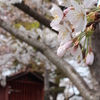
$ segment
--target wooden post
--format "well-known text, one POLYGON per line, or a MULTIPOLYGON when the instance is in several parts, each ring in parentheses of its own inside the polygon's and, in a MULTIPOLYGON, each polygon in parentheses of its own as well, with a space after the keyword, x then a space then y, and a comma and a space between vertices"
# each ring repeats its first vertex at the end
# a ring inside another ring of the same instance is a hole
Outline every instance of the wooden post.
POLYGON ((49 97, 49 71, 45 66, 45 70, 44 83, 44 100, 50 100, 49 97))

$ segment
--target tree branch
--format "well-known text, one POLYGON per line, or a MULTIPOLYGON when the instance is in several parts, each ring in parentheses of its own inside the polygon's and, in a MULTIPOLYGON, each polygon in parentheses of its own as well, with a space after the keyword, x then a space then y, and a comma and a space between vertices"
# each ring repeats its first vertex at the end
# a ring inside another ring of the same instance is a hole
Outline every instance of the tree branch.
POLYGON ((30 7, 25 4, 24 3, 25 2, 19 3, 13 5, 18 8, 24 12, 38 21, 45 26, 51 29, 50 24, 51 21, 46 18, 42 15, 38 13, 34 10, 30 8, 30 7))
POLYGON ((93 100, 90 98, 92 98, 90 89, 89 87, 83 79, 75 70, 75 69, 61 58, 60 58, 49 48, 43 43, 39 42, 39 41, 32 38, 30 38, 26 36, 25 35, 23 32, 21 32, 18 30, 14 28, 8 24, 1 20, 0 21, 0 27, 1 27, 10 33, 17 38, 27 43, 38 50, 42 52, 53 64, 57 66, 57 68, 58 68, 69 78, 78 89, 83 97, 86 99, 84 100, 93 100))
POLYGON ((88 27, 93 24, 98 24, 100 22, 100 18, 96 20, 88 23, 87 24, 86 28, 87 27, 88 27))

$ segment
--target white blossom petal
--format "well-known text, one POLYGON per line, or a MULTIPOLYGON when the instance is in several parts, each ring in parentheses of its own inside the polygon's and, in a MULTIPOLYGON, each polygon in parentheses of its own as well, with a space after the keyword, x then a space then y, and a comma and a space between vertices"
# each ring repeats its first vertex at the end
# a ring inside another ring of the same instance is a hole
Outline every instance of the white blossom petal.
POLYGON ((53 6, 50 11, 52 15, 55 19, 52 21, 50 25, 51 25, 51 27, 55 25, 59 24, 63 17, 63 13, 61 9, 55 4, 52 4, 53 6))

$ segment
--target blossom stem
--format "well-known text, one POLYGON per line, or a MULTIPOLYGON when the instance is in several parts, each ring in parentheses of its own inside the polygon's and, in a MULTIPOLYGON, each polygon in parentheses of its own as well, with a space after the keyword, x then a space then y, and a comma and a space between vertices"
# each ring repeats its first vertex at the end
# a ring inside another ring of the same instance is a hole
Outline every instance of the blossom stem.
POLYGON ((82 50, 83 53, 85 47, 86 41, 86 37, 84 43, 82 50))
POLYGON ((91 48, 91 36, 89 36, 89 45, 91 48))
POLYGON ((88 43, 89 37, 87 37, 87 44, 86 55, 88 52, 88 43))
POLYGON ((81 32, 80 34, 75 37, 81 37, 82 36, 84 32, 81 32))
POLYGON ((86 35, 84 34, 82 34, 81 39, 86 35))
POLYGON ((80 37, 79 39, 79 43, 84 36, 85 36, 84 32, 83 32, 80 37))
POLYGON ((98 10, 100 10, 98 7, 94 7, 96 8, 88 8, 93 12, 94 12, 98 10))
POLYGON ((82 32, 74 38, 73 37, 73 41, 76 37, 76 39, 81 37, 84 33, 85 32, 82 32))

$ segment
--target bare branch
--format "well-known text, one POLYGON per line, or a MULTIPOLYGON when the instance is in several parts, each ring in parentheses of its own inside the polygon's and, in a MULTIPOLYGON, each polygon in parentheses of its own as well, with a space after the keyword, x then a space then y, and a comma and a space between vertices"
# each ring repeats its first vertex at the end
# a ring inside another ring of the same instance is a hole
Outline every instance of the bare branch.
POLYGON ((24 12, 38 21, 45 26, 51 29, 50 24, 51 21, 46 18, 42 15, 38 13, 34 10, 30 8, 30 7, 25 4, 24 3, 25 2, 19 3, 13 5, 18 8, 24 12))
POLYGON ((78 89, 83 97, 86 99, 84 100, 93 100, 90 98, 92 98, 90 89, 89 87, 83 79, 75 70, 75 69, 61 58, 60 58, 48 47, 43 43, 39 42, 39 41, 32 38, 30 38, 26 36, 25 35, 25 34, 19 31, 8 24, 1 20, 0 21, 0 27, 1 27, 13 35, 17 38, 27 43, 38 50, 42 52, 53 64, 57 66, 57 68, 59 68, 68 78, 69 76, 69 78, 78 89))

